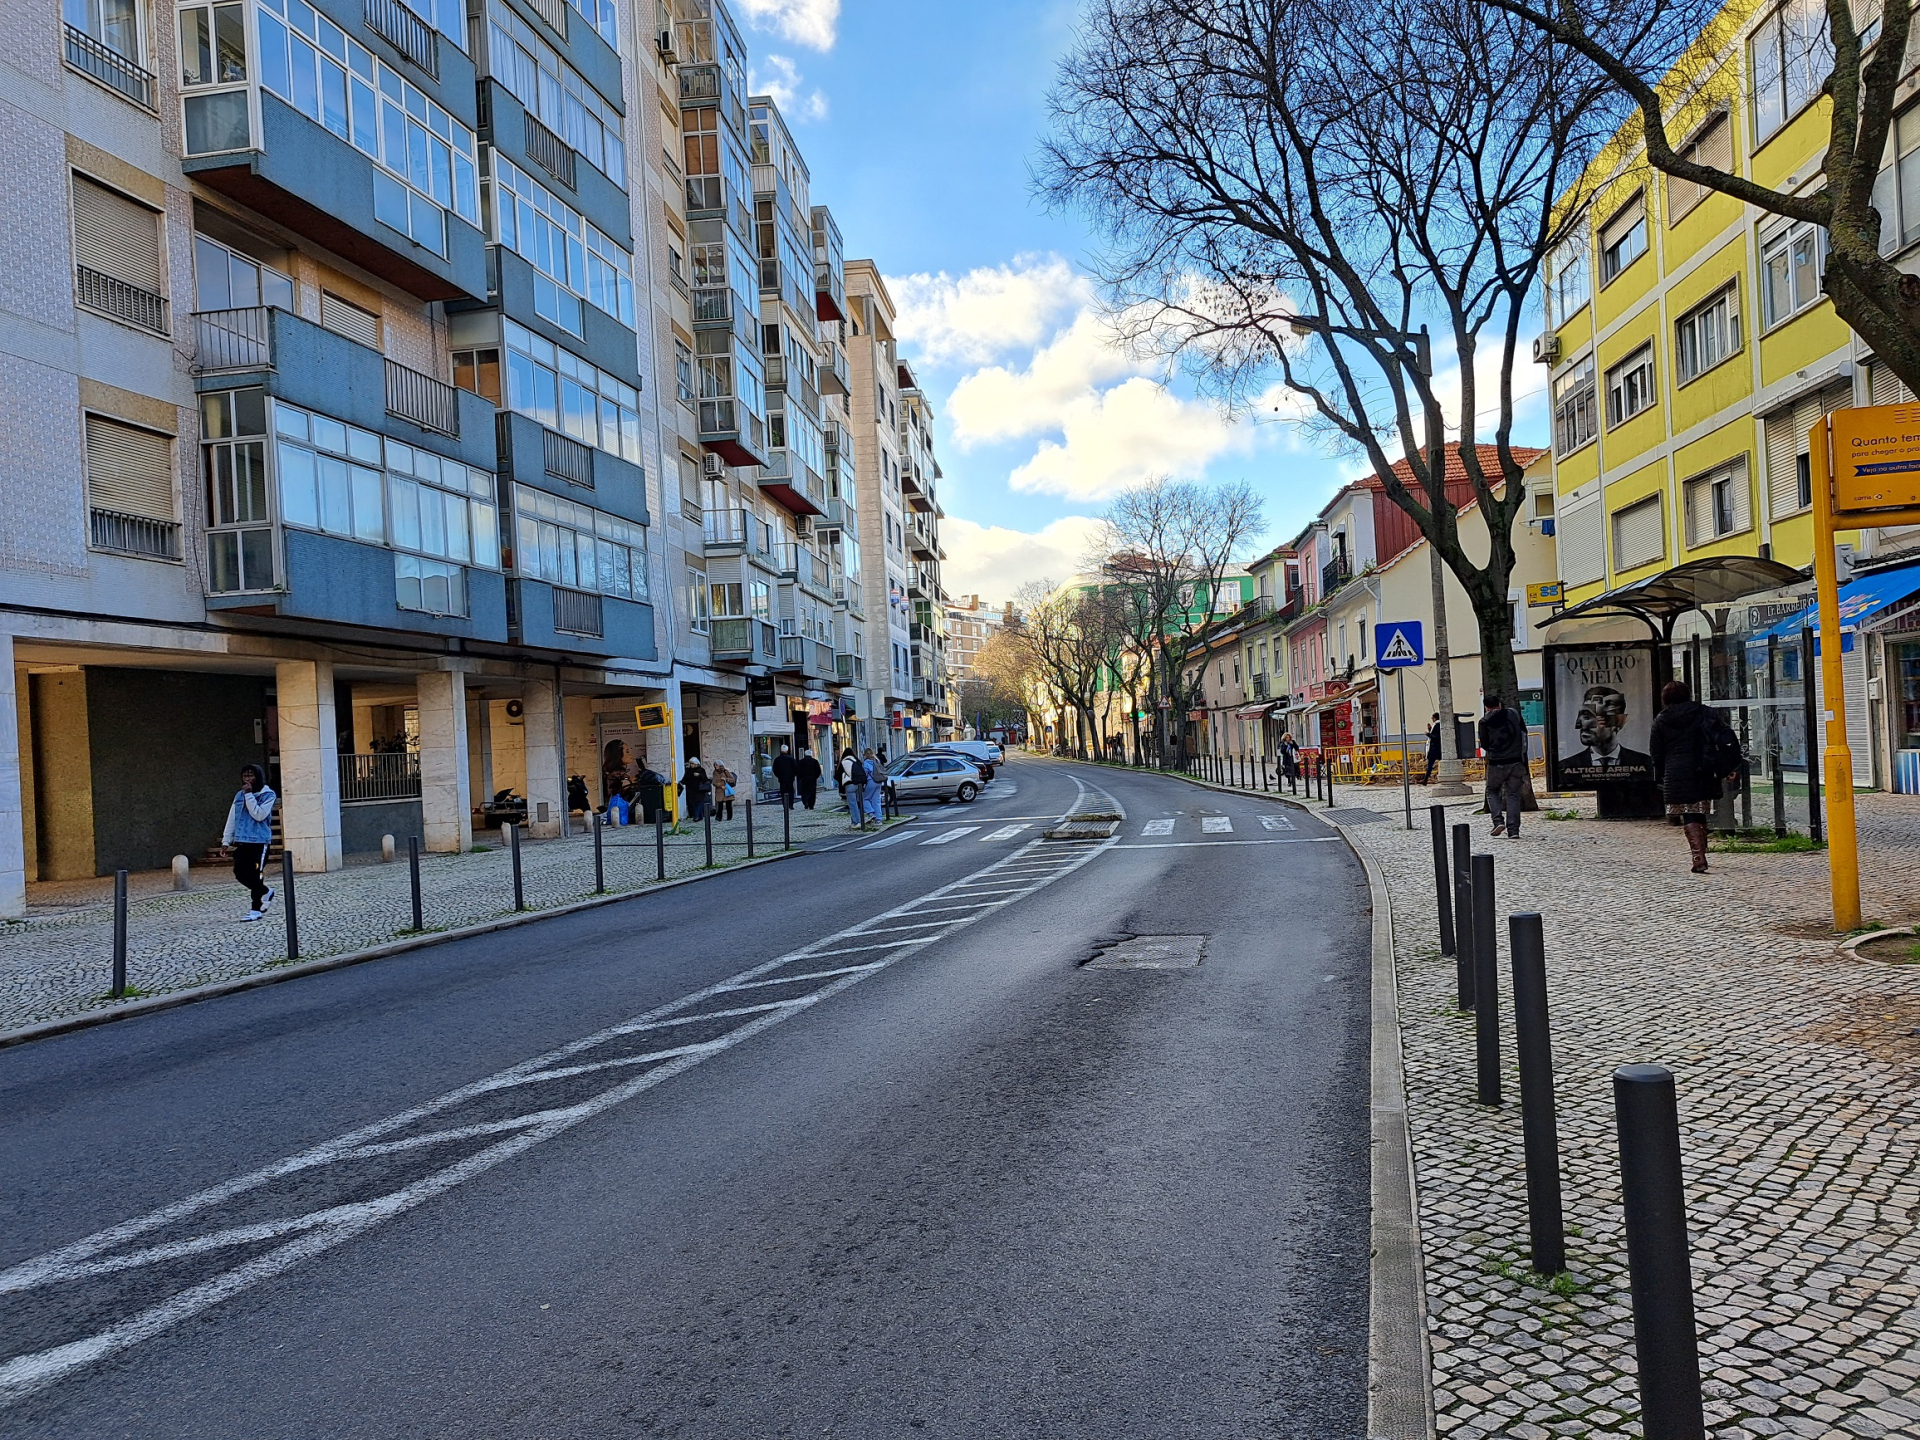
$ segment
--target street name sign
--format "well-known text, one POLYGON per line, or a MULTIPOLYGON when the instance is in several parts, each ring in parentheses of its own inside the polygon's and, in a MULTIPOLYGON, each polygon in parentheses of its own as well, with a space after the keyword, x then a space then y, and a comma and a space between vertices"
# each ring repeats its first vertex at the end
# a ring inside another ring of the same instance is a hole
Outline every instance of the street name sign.
POLYGON ((1376 667, 1381 670, 1416 668, 1424 663, 1423 621, 1386 622, 1382 621, 1376 627, 1375 634, 1377 649, 1376 667))

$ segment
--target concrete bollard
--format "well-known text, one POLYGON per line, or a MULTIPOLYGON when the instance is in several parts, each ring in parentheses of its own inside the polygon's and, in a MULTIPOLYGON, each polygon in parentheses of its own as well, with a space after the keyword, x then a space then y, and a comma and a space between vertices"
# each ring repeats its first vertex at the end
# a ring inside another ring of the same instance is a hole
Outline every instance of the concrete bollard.
POLYGON ((191 890, 190 869, 190 859, 185 855, 176 855, 171 859, 172 887, 175 892, 185 892, 191 890))
POLYGON ((392 863, 396 857, 396 840, 392 834, 383 834, 381 838, 382 863, 392 863))

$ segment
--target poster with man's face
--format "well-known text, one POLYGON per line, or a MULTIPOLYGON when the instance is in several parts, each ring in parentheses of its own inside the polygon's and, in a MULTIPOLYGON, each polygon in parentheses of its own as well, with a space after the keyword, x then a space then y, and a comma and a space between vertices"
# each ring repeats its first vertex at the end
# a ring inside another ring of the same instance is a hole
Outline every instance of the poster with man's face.
POLYGON ((1653 781, 1655 774, 1649 745, 1659 680, 1653 648, 1641 645, 1603 644, 1584 646, 1549 647, 1546 655, 1548 702, 1548 753, 1553 765, 1549 788, 1560 790, 1584 790, 1607 784, 1653 781))

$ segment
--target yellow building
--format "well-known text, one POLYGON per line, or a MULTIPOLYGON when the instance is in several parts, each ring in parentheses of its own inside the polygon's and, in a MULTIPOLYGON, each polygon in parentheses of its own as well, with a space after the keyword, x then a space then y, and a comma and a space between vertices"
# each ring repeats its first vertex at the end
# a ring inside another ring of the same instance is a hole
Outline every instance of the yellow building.
MULTIPOLYGON (((1819 228, 1781 218, 1650 170, 1639 147, 1621 144, 1600 155, 1575 193, 1590 197, 1583 226, 1549 261, 1542 359, 1549 362, 1560 575, 1574 604, 1687 561, 1722 555, 1756 555, 1804 568, 1812 558, 1807 433, 1824 409, 1910 398, 1838 317, 1821 290, 1826 238, 1819 228)), ((1789 41, 1800 25, 1825 26, 1820 0, 1791 0, 1774 8, 1730 5, 1688 64, 1711 77, 1671 127, 1682 152, 1778 188, 1818 190, 1830 103, 1817 93, 1826 66, 1793 58, 1789 41)), ((1882 213, 1916 217, 1905 233, 1920 240, 1920 183, 1891 168, 1883 177, 1882 213)), ((1863 558, 1913 539, 1872 533, 1850 538, 1863 558)), ((1897 133, 1920 151, 1920 110, 1897 133)))

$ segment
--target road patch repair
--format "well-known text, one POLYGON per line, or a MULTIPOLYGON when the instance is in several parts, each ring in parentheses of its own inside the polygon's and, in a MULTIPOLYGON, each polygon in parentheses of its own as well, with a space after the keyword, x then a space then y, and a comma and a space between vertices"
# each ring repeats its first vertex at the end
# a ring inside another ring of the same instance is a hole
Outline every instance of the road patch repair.
POLYGON ((1094 840, 1112 838, 1125 818, 1118 811, 1090 810, 1071 813, 1060 822, 1043 833, 1043 838, 1050 841, 1094 840))
POLYGON ((1082 968, 1111 969, 1165 969, 1194 968, 1202 963, 1209 937, 1202 935, 1145 935, 1126 938, 1097 952, 1083 964, 1082 968))

